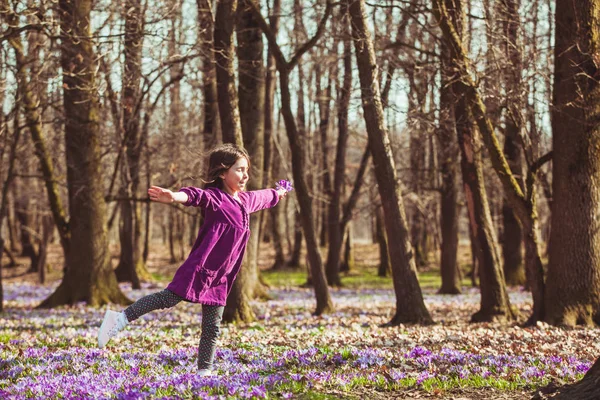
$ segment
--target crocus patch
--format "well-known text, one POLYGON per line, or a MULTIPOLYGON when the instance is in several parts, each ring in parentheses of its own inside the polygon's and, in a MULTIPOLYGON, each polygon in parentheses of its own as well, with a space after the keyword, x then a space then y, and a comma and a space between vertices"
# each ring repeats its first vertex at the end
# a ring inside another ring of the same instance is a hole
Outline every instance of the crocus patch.
MULTIPOLYGON (((600 352, 597 329, 583 328, 565 330, 542 324, 529 330, 515 325, 471 324, 466 322, 479 304, 479 295, 475 289, 458 296, 447 296, 425 293, 425 301, 437 324, 432 326, 379 327, 392 317, 395 305, 394 292, 386 290, 336 290, 331 293, 337 312, 319 317, 311 316, 314 306, 313 291, 300 289, 272 290, 272 301, 252 303, 259 320, 248 325, 224 325, 216 357, 217 375, 205 377, 196 376, 196 354, 200 331, 201 306, 186 303, 169 310, 151 313, 134 322, 104 349, 97 349, 96 334, 105 309, 89 308, 83 304, 51 310, 36 310, 32 307, 52 292, 53 286, 43 286, 8 284, 5 288, 7 312, 0 316, 0 398, 108 398, 131 399, 174 397, 183 398, 293 398, 305 392, 334 393, 396 392, 415 390, 444 392, 466 387, 512 391, 532 390, 553 380, 571 382, 580 379, 600 352)), ((510 291, 511 301, 524 314, 532 307, 529 295, 521 291, 510 291)), ((132 300, 156 291, 156 286, 146 285, 139 291, 123 285, 123 290, 132 300)))

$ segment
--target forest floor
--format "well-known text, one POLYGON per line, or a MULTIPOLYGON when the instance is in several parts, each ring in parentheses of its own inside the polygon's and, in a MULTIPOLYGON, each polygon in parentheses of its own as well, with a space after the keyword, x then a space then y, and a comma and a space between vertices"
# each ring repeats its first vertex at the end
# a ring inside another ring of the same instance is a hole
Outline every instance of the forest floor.
MULTIPOLYGON (((344 288, 330 290, 336 312, 319 317, 311 316, 315 305, 313 289, 300 287, 306 279, 305 270, 264 271, 270 299, 253 301, 252 305, 257 317, 254 323, 223 325, 216 358, 217 376, 196 377, 195 355, 200 331, 200 307, 185 302, 171 310, 152 313, 133 323, 104 349, 97 349, 97 330, 106 309, 122 309, 118 306, 91 308, 82 304, 50 310, 35 310, 35 306, 53 291, 59 282, 62 267, 59 248, 50 253, 47 284, 39 285, 37 275, 27 272, 26 259, 18 259, 20 266, 3 269, 5 314, 0 314, 0 398, 208 398, 290 398, 313 399, 347 398, 354 399, 371 398, 526 399, 550 383, 561 385, 579 380, 600 353, 599 330, 590 328, 561 329, 541 323, 533 328, 522 328, 517 324, 469 323, 470 316, 479 308, 479 289, 464 286, 462 295, 436 295, 439 279, 434 268, 426 269, 420 274, 425 302, 435 322, 429 326, 402 325, 389 328, 380 327, 394 314, 396 302, 390 278, 377 278, 377 248, 371 245, 358 245, 356 252, 356 268, 342 278, 344 288)), ((120 287, 133 300, 163 288, 178 265, 157 253, 150 258, 148 266, 156 280, 135 291, 126 283, 120 287)), ((518 288, 510 288, 509 293, 512 305, 525 318, 531 310, 530 294, 518 288)), ((266 248, 261 257, 261 268, 270 266, 272 254, 266 248)))

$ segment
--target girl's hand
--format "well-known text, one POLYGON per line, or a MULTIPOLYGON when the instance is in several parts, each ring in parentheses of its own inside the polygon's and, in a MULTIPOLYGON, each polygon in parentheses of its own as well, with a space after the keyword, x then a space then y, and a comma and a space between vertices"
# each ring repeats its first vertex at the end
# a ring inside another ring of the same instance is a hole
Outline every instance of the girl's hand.
POLYGON ((148 195, 151 201, 155 201, 161 203, 165 203, 167 204, 175 202, 174 194, 171 190, 163 188, 156 186, 151 186, 148 190, 148 195))
POLYGON ((279 196, 279 198, 283 198, 287 194, 287 190, 286 190, 283 188, 277 188, 276 190, 279 196))
POLYGON ((281 180, 276 183, 276 190, 279 195, 279 198, 283 198, 289 191, 293 190, 293 188, 290 182, 284 179, 285 180, 281 180))

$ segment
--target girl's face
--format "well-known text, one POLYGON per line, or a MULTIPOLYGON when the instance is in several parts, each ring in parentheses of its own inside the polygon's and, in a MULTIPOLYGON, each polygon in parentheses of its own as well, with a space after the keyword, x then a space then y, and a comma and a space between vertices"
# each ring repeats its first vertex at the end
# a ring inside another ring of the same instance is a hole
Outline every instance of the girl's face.
POLYGON ((230 194, 233 195, 240 191, 243 191, 247 182, 249 178, 249 169, 248 160, 244 157, 240 157, 233 166, 232 166, 221 175, 223 182, 223 189, 230 194))

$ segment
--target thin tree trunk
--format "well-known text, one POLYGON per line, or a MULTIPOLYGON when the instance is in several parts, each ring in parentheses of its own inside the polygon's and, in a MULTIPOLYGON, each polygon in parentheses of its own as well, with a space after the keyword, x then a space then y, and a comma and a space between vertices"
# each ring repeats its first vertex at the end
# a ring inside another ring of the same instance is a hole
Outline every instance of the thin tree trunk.
POLYGON ((316 237, 314 226, 312 203, 304 175, 305 169, 305 149, 300 141, 298 129, 291 107, 291 101, 289 73, 298 63, 303 54, 316 44, 324 30, 326 22, 331 12, 332 4, 328 1, 324 16, 320 21, 315 36, 300 47, 289 63, 284 57, 271 30, 257 8, 253 8, 262 29, 274 50, 277 67, 279 72, 282 113, 290 146, 292 158, 292 170, 296 192, 300 208, 300 218, 304 235, 306 242, 307 254, 312 276, 316 299, 315 315, 320 315, 332 311, 333 307, 328 288, 316 237))
POLYGON ((385 216, 387 238, 394 238, 395 243, 389 247, 396 300, 396 312, 389 324, 394 325, 407 322, 418 323, 431 323, 432 319, 423 301, 422 293, 417 280, 415 262, 412 253, 404 208, 388 135, 384 127, 383 110, 378 83, 377 69, 372 41, 367 29, 364 0, 348 0, 348 6, 351 18, 353 38, 360 80, 363 109, 369 140, 369 147, 373 155, 376 176, 385 216))
POLYGON ((499 250, 497 241, 491 220, 491 215, 484 182, 481 155, 477 142, 477 131, 471 123, 465 99, 458 99, 458 105, 455 112, 459 146, 461 151, 461 167, 468 210, 472 213, 470 217, 470 229, 477 242, 481 297, 480 310, 471 317, 473 322, 493 321, 497 319, 504 320, 510 320, 514 318, 504 283, 504 279, 500 263, 499 250))
MULTIPOLYGON (((457 199, 458 195, 458 157, 459 151, 457 143, 456 123, 454 111, 457 99, 451 88, 452 71, 450 53, 447 44, 441 43, 441 66, 442 82, 440 90, 440 124, 439 129, 441 181, 440 195, 441 199, 441 207, 440 222, 442 238, 441 251, 441 276, 442 282, 438 293, 445 294, 456 294, 461 293, 460 274, 457 256, 459 237, 458 232, 459 210, 457 199)), ((473 269, 475 269, 476 252, 473 252, 473 269)), ((463 31, 459 26, 458 32, 463 31)))
MULTIPOLYGON (((126 151, 126 161, 122 167, 124 179, 123 184, 123 195, 127 197, 136 197, 140 181, 140 159, 142 148, 142 139, 140 133, 140 111, 141 107, 140 90, 142 53, 144 25, 144 16, 141 0, 126 0, 124 4, 125 21, 123 90, 121 102, 122 106, 122 129, 126 151)), ((150 275, 143 262, 140 249, 141 229, 141 217, 137 202, 124 200, 121 204, 121 221, 120 234, 121 254, 115 273, 119 282, 131 282, 134 289, 141 288, 140 279, 148 279, 150 275)))
POLYGON ((213 35, 215 29, 213 21, 212 0, 197 0, 198 14, 198 27, 199 45, 201 56, 203 83, 204 107, 204 120, 202 132, 203 142, 205 150, 209 149, 218 144, 220 128, 219 111, 215 63, 215 52, 213 35))
POLYGON ((294 214, 294 225, 293 246, 290 257, 288 262, 288 266, 295 268, 300 267, 300 259, 303 239, 301 219, 300 213, 297 210, 294 214))
MULTIPOLYGON (((328 134, 330 121, 331 107, 331 91, 333 67, 330 67, 327 76, 327 86, 324 90, 320 85, 321 79, 321 66, 317 63, 315 70, 317 85, 317 94, 319 113, 319 119, 320 147, 315 150, 320 150, 321 160, 319 168, 323 175, 320 183, 323 187, 318 191, 330 199, 333 191, 332 186, 328 158, 329 154, 328 143, 328 134)), ((322 204, 319 208, 321 217, 320 240, 320 246, 325 248, 328 229, 330 225, 328 222, 328 209, 325 204, 321 203, 322 204)))
POLYGON ((35 248, 33 239, 32 238, 32 232, 36 232, 36 228, 34 224, 33 209, 30 200, 30 192, 24 188, 20 188, 23 190, 19 195, 15 202, 15 216, 20 226, 21 257, 28 257, 30 260, 30 265, 29 272, 37 272, 38 258, 38 254, 35 248))
POLYGON ((354 244, 352 224, 351 223, 347 225, 344 233, 343 246, 344 252, 341 263, 340 270, 341 271, 346 273, 350 271, 355 270, 355 261, 354 244))
POLYGON ((328 253, 326 265, 326 274, 329 285, 336 286, 341 286, 341 280, 339 275, 340 263, 340 251, 342 246, 343 232, 341 228, 341 206, 342 188, 344 184, 346 161, 346 151, 349 134, 348 123, 348 115, 352 84, 352 44, 347 6, 343 4, 340 11, 340 18, 343 29, 343 46, 344 50, 343 57, 344 72, 342 85, 339 91, 338 111, 337 115, 338 123, 338 137, 336 149, 333 186, 328 213, 328 253))
POLYGON ((214 28, 214 41, 218 100, 219 112, 221 123, 223 142, 228 143, 233 143, 241 147, 243 143, 238 105, 238 98, 235 86, 234 58, 233 37, 234 27, 236 19, 235 16, 238 4, 238 0, 218 0, 214 28))
MULTIPOLYGON (((9 189, 14 178, 14 169, 17 152, 17 146, 20 138, 21 130, 18 123, 16 123, 14 128, 8 156, 8 167, 6 173, 6 179, 3 183, 0 201, 0 227, 3 226, 3 221, 6 214, 8 195, 9 189)), ((2 264, 1 260, 4 253, 5 240, 2 234, 2 230, 0 230, 0 313, 4 312, 3 298, 2 264)), ((25 85, 27 82, 19 82, 19 85, 25 85)), ((5 4, 2 4, 2 10, 5 10, 5 4)), ((8 132, 3 132, 7 135, 8 135, 8 132)), ((18 113, 18 106, 16 112, 18 113)))
MULTIPOLYGON (((276 176, 278 179, 281 170, 280 165, 281 161, 278 151, 273 147, 274 104, 276 85, 276 66, 271 45, 269 45, 268 50, 265 86, 265 119, 264 142, 265 146, 264 157, 264 169, 265 173, 263 183, 265 187, 272 185, 272 177, 276 176)), ((282 212, 286 209, 280 206, 269 209, 268 214, 270 217, 271 226, 270 227, 273 246, 275 250, 275 259, 271 269, 277 269, 282 268, 285 264, 285 257, 283 249, 283 223, 282 212)), ((276 35, 279 28, 279 15, 281 11, 281 0, 274 0, 269 21, 270 28, 276 35)), ((265 213, 263 217, 268 220, 265 213)))
MULTIPOLYGON (((516 121, 520 118, 520 114, 525 107, 522 91, 522 66, 518 35, 520 27, 519 14, 519 0, 502 0, 499 5, 500 20, 503 24, 502 42, 507 64, 504 71, 505 85, 507 89, 508 113, 505 119, 505 133, 504 152, 511 170, 518 180, 520 186, 524 191, 523 175, 524 177, 522 154, 519 144, 520 126, 516 121)), ((509 200, 505 198, 502 205, 503 225, 502 250, 504 262, 504 271, 507 285, 521 285, 525 283, 525 271, 522 254, 523 242, 523 230, 515 212, 510 204, 509 200)))
POLYGON ((44 215, 42 218, 42 232, 41 237, 39 241, 39 253, 37 270, 39 274, 39 283, 44 284, 46 280, 47 259, 48 249, 49 242, 51 241, 52 235, 54 228, 54 224, 50 216, 44 215))
MULTIPOLYGON (((415 196, 415 200, 409 206, 409 212, 410 232, 411 242, 415 256, 415 261, 418 268, 425 266, 428 261, 428 252, 425 238, 427 234, 425 225, 426 221, 422 211, 419 205, 423 193, 421 188, 424 177, 423 171, 425 164, 425 145, 426 143, 422 134, 422 129, 417 121, 421 118, 422 110, 425 104, 426 88, 422 88, 426 81, 417 77, 413 66, 410 66, 405 69, 409 78, 410 86, 408 107, 409 145, 410 175, 409 181, 407 185, 409 189, 415 196)), ((423 75, 422 70, 417 75, 423 75)))

